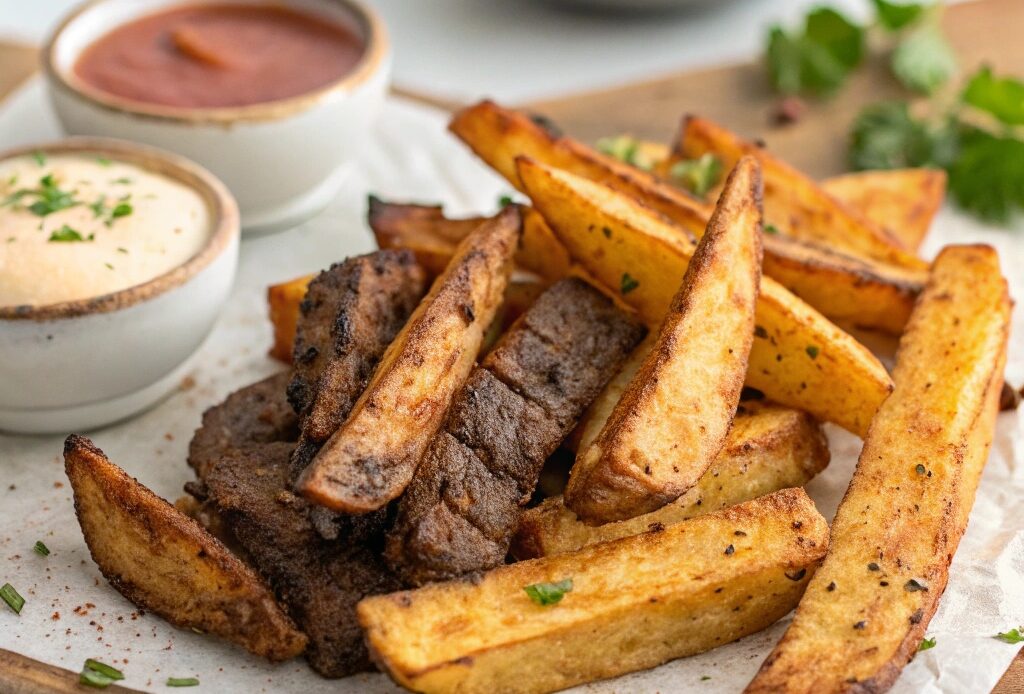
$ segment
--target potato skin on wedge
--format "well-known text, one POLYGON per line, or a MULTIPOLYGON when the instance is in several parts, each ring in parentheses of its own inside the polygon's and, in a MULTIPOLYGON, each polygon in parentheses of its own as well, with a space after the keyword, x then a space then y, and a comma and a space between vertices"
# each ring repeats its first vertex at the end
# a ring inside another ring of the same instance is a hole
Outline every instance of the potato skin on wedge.
POLYGON ((928 168, 906 168, 902 169, 861 171, 828 178, 821 182, 822 188, 831 195, 879 225, 885 228, 908 249, 916 252, 928 233, 932 220, 941 207, 946 191, 947 176, 944 170, 928 168))
POLYGON ((261 579, 202 527, 117 467, 87 438, 71 434, 64 443, 65 470, 73 488, 76 513, 92 557, 110 584, 135 605, 159 615, 174 625, 210 633, 237 644, 252 653, 278 662, 302 654, 308 641, 275 601, 271 592, 261 579))
POLYGON ((857 211, 845 205, 827 193, 814 181, 775 157, 764 148, 743 140, 727 129, 707 119, 689 116, 684 119, 673 155, 693 160, 709 153, 720 158, 726 168, 732 167, 743 156, 756 156, 764 170, 765 198, 765 223, 775 225, 783 235, 819 243, 828 248, 909 268, 926 268, 927 264, 907 250, 895 236, 857 211))
POLYGON ((520 560, 576 551, 588 545, 635 535, 729 507, 784 488, 802 487, 827 466, 830 460, 828 444, 820 425, 806 413, 776 405, 745 401, 740 407, 721 452, 695 486, 673 502, 653 512, 627 520, 594 527, 586 525, 564 505, 561 495, 549 498, 524 513, 511 548, 512 555, 520 560))
POLYGON ((440 427, 454 394, 461 388, 474 365, 486 332, 501 304, 521 234, 522 222, 519 206, 510 205, 495 217, 484 222, 459 245, 454 257, 387 350, 371 380, 347 418, 296 481, 296 489, 316 504, 355 515, 377 510, 402 493, 410 480, 429 442, 440 427))
POLYGON ((948 568, 963 533, 992 439, 1005 363, 1011 304, 994 249, 982 246, 950 246, 941 252, 900 345, 894 376, 896 389, 879 411, 871 427, 852 480, 833 523, 831 550, 796 611, 793 622, 746 691, 751 693, 826 694, 833 692, 880 692, 888 689, 918 648, 948 580, 948 568))
POLYGON ((549 692, 646 668, 722 645, 767 627, 795 606, 828 543, 828 526, 802 489, 789 489, 657 531, 591 546, 578 552, 511 564, 474 578, 364 599, 357 610, 373 658, 397 683, 419 692, 524 693, 549 692), (559 582, 571 578, 572 587, 557 604, 535 605, 524 588, 540 583, 559 582))
POLYGON ((755 307, 761 276, 761 170, 755 159, 746 156, 734 169, 708 226, 689 263, 683 281, 663 321, 654 346, 618 402, 597 438, 578 455, 565 494, 565 504, 587 523, 598 524, 623 520, 651 512, 673 501, 697 483, 722 448, 740 397, 753 337, 755 307))
MULTIPOLYGON (((649 327, 661 324, 695 248, 676 225, 639 203, 607 187, 540 163, 519 159, 519 173, 533 201, 572 256, 597 281, 638 311, 649 327)), ((756 310, 754 336, 746 382, 776 402, 807 411, 823 421, 831 421, 858 435, 865 434, 872 416, 891 389, 891 379, 880 362, 866 348, 769 277, 763 275, 756 310)))

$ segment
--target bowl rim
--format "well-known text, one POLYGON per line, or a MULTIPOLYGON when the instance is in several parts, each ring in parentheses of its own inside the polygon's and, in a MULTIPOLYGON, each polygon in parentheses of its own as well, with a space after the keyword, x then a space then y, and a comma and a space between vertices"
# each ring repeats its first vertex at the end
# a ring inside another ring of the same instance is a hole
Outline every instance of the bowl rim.
MULTIPOLYGON (((211 124, 226 125, 244 122, 257 122, 278 120, 305 111, 333 95, 351 91, 367 82, 382 70, 390 50, 390 41, 384 22, 374 10, 359 0, 321 0, 343 6, 362 29, 365 41, 365 50, 354 67, 338 79, 313 91, 287 98, 242 106, 210 108, 174 107, 137 101, 114 95, 92 86, 77 78, 72 70, 59 70, 56 61, 56 48, 65 31, 86 12, 112 0, 88 0, 65 16, 46 42, 41 52, 42 70, 51 85, 85 99, 103 109, 139 118, 181 124, 211 124)), ((174 6, 216 4, 217 0, 182 0, 174 6)), ((276 4, 290 5, 287 0, 276 4)), ((106 29, 111 31, 121 23, 106 29)))
POLYGON ((194 255, 183 263, 145 282, 106 294, 51 304, 0 306, 0 321, 52 321, 115 312, 152 299, 190 281, 235 243, 240 238, 240 215, 236 201, 225 185, 210 172, 187 158, 156 148, 118 139, 91 137, 71 137, 59 141, 23 146, 0 152, 0 161, 36 153, 53 154, 85 154, 105 156, 113 160, 137 166, 149 172, 165 176, 191 188, 201 195, 211 213, 210 230, 204 246, 194 255))

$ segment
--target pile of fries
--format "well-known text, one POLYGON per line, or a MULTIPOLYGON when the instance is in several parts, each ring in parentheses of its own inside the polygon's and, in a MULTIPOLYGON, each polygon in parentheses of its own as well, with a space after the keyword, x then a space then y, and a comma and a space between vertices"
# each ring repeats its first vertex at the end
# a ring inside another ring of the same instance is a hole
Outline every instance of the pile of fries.
MULTIPOLYGON (((650 667, 708 650, 766 628, 795 608, 795 619, 746 691, 797 693, 886 690, 914 655, 941 596, 992 440, 1005 363, 1011 303, 993 248, 950 245, 930 264, 915 254, 945 193, 942 172, 914 170, 852 174, 818 183, 714 122, 687 117, 672 147, 643 144, 649 163, 642 169, 564 136, 525 114, 484 101, 455 114, 449 129, 530 201, 486 218, 450 219, 437 207, 370 201, 369 224, 381 249, 409 249, 434 285, 387 351, 352 412, 296 483, 296 492, 336 512, 361 515, 381 509, 403 494, 476 362, 550 286, 568 277, 583 278, 648 330, 645 338, 591 403, 564 444, 576 456, 566 481, 540 484, 544 494, 521 511, 509 551, 515 560, 468 577, 362 599, 356 611, 373 661, 399 685, 421 692, 549 692, 650 667), (830 461, 820 422, 831 422, 865 439, 860 460, 831 529, 802 488, 830 461), (666 174, 675 163, 712 154, 729 174, 702 199, 676 186, 666 174), (850 332, 856 328, 900 337, 893 374, 850 332)), ((304 636, 273 605, 248 568, 223 559, 213 568, 188 567, 187 551, 173 561, 203 603, 217 582, 230 583, 277 645, 232 632, 215 619, 177 618, 175 622, 213 631, 269 658, 301 651, 304 636)), ((276 357, 289 361, 309 276, 268 289, 276 357)), ((90 520, 89 501, 105 485, 86 483, 93 449, 77 441, 68 462, 87 539, 99 563, 117 541, 90 520)), ((116 570, 151 607, 141 569, 119 565, 116 570)))

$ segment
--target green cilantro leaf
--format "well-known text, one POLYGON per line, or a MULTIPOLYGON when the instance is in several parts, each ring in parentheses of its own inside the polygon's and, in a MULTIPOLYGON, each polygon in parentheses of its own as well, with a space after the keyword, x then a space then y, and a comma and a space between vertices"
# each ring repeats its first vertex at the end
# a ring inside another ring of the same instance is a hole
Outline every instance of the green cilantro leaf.
POLYGON ((1024 635, 1020 632, 1024 631, 1024 627, 1019 627, 998 634, 993 638, 995 638, 1009 644, 1015 644, 1024 642, 1024 635))
POLYGON ((912 32, 898 44, 892 54, 891 65, 893 73, 902 84, 912 90, 926 94, 930 94, 951 79, 957 71, 957 61, 954 52, 938 26, 931 22, 912 32))
POLYGON ((768 36, 767 57, 769 76, 774 89, 783 94, 795 94, 806 92, 816 95, 828 95, 842 85, 848 74, 864 59, 865 31, 831 8, 817 8, 807 16, 803 33, 789 32, 778 26, 772 27, 768 36))
POLYGON ((937 643, 936 638, 932 637, 933 638, 923 638, 919 645, 918 652, 928 650, 935 647, 936 643, 937 643))
POLYGON ((84 237, 81 233, 65 224, 58 230, 52 232, 48 240, 50 242, 78 242, 91 241, 95 238, 91 233, 88 237, 84 237))
POLYGON ((570 577, 561 581, 553 583, 539 583, 526 586, 524 590, 531 600, 537 604, 543 606, 554 605, 561 601, 566 593, 573 589, 573 582, 570 577))
POLYGON ((899 102, 882 102, 867 107, 859 114, 852 129, 849 154, 850 165, 854 170, 881 169, 928 166, 945 167, 951 164, 956 158, 958 146, 958 129, 951 119, 936 125, 928 124, 911 116, 907 103, 899 102))
POLYGON ((1000 223, 1007 223, 1016 211, 1024 207, 1024 141, 1008 136, 997 136, 981 130, 972 128, 965 130, 961 137, 960 156, 949 168, 949 189, 956 202, 965 209, 988 221, 1000 223))
POLYGON ((198 686, 200 683, 198 679, 194 677, 184 678, 179 678, 169 677, 166 682, 166 686, 171 687, 187 687, 198 686))
POLYGON ((696 160, 683 160, 673 164, 669 171, 669 175, 672 180, 699 197, 703 197, 718 184, 723 169, 722 162, 718 157, 710 153, 706 153, 696 160))
POLYGON ((44 153, 38 150, 37 150, 32 153, 32 156, 37 165, 41 167, 45 165, 47 161, 46 157, 44 153))
POLYGON ((621 280, 620 290, 622 295, 625 295, 639 287, 639 282, 627 273, 623 273, 621 280))
POLYGON ((620 135, 613 137, 608 137, 600 138, 596 143, 596 148, 602 153, 620 160, 621 161, 632 164, 634 160, 639 147, 638 141, 630 135, 620 135))
POLYGON ((35 552, 41 556, 47 556, 51 553, 48 547, 41 541, 36 541, 36 542, 33 548, 35 552))
POLYGON ((1010 125, 1024 125, 1024 82, 1013 78, 996 78, 989 67, 984 66, 970 80, 963 94, 963 102, 988 113, 1003 123, 1010 125))
POLYGON ((914 23, 921 17, 925 9, 924 4, 914 3, 903 4, 886 0, 873 0, 879 22, 886 30, 897 31, 914 23))
POLYGON ((865 33, 863 28, 853 23, 834 9, 826 7, 820 7, 811 11, 807 16, 805 38, 823 48, 840 64, 848 70, 858 66, 863 59, 865 46, 865 33))

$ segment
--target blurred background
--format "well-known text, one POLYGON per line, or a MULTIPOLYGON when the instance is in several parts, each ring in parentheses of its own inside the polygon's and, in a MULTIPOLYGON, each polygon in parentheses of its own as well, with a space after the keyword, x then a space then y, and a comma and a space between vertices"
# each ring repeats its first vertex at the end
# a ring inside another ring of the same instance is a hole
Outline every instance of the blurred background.
MULTIPOLYGON (((646 79, 681 70, 752 58, 761 51, 768 26, 777 23, 794 24, 819 0, 471 0, 370 0, 387 22, 395 48, 395 86, 449 101, 466 101, 485 95, 510 103, 520 103, 646 79)), ((41 43, 61 16, 76 4, 77 0, 0 0, 0 38, 41 43)), ((830 0, 829 5, 847 12, 851 19, 863 20, 872 13, 867 0, 830 0)))

